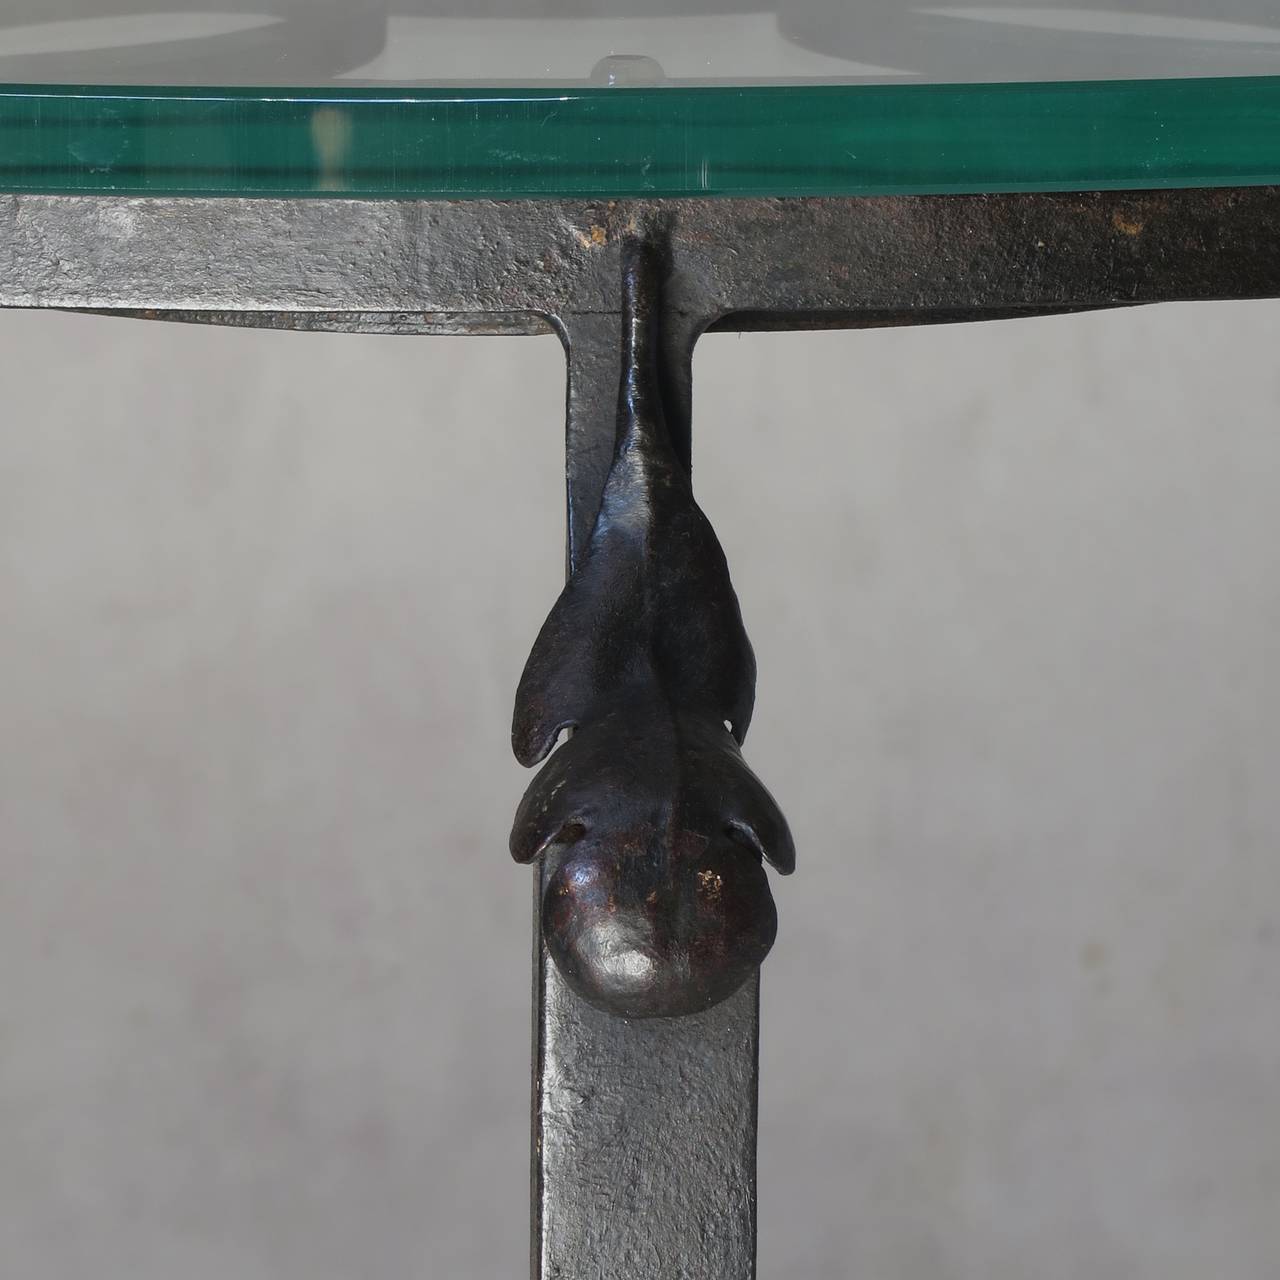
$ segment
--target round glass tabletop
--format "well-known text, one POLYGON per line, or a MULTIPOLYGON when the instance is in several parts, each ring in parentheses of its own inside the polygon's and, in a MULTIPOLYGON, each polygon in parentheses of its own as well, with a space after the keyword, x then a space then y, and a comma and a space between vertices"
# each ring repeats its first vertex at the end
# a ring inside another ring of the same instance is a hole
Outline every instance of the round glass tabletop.
POLYGON ((974 5, 957 1, 787 0, 429 0, 0 0, 0 189, 9 191, 453 197, 881 194, 1252 184, 1280 181, 1280 0, 1142 0, 974 5))

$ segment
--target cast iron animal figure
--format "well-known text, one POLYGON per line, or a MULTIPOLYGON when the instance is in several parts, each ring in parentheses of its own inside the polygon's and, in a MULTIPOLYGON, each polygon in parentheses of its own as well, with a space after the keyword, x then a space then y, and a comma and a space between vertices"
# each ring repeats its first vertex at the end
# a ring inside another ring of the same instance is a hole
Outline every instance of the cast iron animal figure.
POLYGON ((674 452, 664 420, 658 374, 654 266, 635 246, 625 253, 624 357, 614 460, 586 554, 542 627, 519 685, 513 728, 513 753, 527 767, 546 759, 563 730, 573 732, 537 775, 519 806, 510 851, 518 862, 551 859, 541 911, 545 942, 568 983, 588 1001, 626 1017, 673 1016, 705 1009, 732 994, 759 965, 775 940, 776 914, 762 860, 786 874, 794 870, 793 840, 779 808, 740 753, 754 703, 755 663, 725 559, 712 527, 694 500, 688 474, 674 452))

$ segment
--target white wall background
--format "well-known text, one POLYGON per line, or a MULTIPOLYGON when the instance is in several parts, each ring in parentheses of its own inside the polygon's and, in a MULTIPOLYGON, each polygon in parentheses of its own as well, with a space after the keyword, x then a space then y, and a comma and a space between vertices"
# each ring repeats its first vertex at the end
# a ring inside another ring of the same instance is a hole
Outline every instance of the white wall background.
MULTIPOLYGON (((951 329, 706 339, 697 358, 697 483, 728 551, 761 665, 760 703, 747 754, 792 818, 801 871, 777 886, 781 939, 765 970, 760 1275, 798 1280, 1272 1280, 1280 1271, 1280 385, 1274 304, 1188 307, 951 329)), ((18 1280, 388 1280, 520 1277, 526 1265, 529 875, 505 855, 507 824, 525 779, 506 746, 512 690, 561 573, 561 356, 554 340, 406 340, 228 332, 54 315, 1 315, 5 414, 0 433, 0 1275, 18 1280)))

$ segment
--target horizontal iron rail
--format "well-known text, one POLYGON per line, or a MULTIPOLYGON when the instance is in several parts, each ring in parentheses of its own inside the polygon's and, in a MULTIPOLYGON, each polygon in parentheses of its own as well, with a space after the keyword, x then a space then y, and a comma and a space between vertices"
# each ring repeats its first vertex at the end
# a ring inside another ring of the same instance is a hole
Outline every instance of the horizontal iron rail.
POLYGON ((712 327, 804 328, 1043 312, 1163 301, 1266 297, 1280 294, 1280 187, 1255 187, 1141 192, 740 200, 427 202, 14 195, 0 198, 0 306, 107 310, 227 322, 399 332, 544 332, 566 317, 614 308, 621 241, 639 226, 662 225, 671 250, 672 284, 668 308, 697 333, 712 327))

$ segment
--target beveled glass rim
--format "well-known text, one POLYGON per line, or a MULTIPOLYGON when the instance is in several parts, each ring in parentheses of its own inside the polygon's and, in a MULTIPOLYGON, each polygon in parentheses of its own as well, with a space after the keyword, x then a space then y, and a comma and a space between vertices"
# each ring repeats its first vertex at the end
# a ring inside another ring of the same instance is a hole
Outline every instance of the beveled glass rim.
POLYGON ((1120 80, 776 86, 322 88, 0 85, 0 190, 11 192, 379 198, 613 198, 683 196, 847 196, 1259 185, 1280 182, 1280 76, 1120 80))

